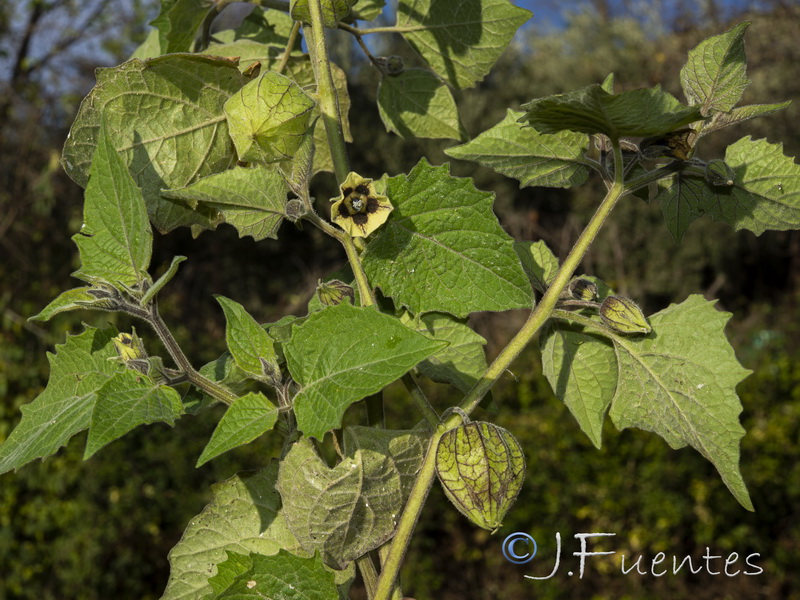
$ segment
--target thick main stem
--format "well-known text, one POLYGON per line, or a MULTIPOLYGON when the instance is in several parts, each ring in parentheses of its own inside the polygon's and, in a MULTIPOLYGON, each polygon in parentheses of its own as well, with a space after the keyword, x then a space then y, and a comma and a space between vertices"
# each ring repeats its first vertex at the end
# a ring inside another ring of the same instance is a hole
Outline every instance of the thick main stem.
POLYGON ((440 438, 446 430, 441 426, 436 429, 429 442, 425 459, 414 483, 382 568, 373 600, 389 600, 413 531, 426 499, 435 474, 435 456, 440 438))
POLYGON ((308 48, 316 78, 320 110, 326 131, 335 172, 337 183, 341 184, 346 178, 350 170, 346 148, 337 95, 334 83, 327 49, 325 29, 321 11, 320 0, 309 0, 308 4, 311 16, 310 38, 308 42, 308 48))
MULTIPOLYGON (((552 313, 561 294, 569 282, 588 249, 620 198, 626 191, 622 179, 622 161, 620 149, 615 145, 615 181, 611 188, 561 266, 553 282, 524 325, 488 368, 484 374, 460 404, 460 408, 468 414, 475 408, 486 393, 531 340, 552 313)), ((405 552, 435 475, 436 452, 439 440, 445 431, 460 424, 461 416, 454 414, 439 426, 431 438, 423 464, 412 489, 409 499, 404 509, 380 576, 374 600, 388 600, 392 585, 399 572, 405 552)))

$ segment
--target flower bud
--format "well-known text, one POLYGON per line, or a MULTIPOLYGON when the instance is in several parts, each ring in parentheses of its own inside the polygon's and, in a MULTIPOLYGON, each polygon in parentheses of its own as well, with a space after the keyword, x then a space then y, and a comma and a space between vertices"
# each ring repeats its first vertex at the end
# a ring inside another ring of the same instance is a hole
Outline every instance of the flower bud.
POLYGON ((292 199, 287 202, 285 210, 285 217, 290 221, 294 223, 300 219, 307 213, 307 209, 303 202, 298 199, 292 199))
POLYGON ((146 359, 147 355, 141 340, 134 330, 131 334, 124 332, 113 338, 113 342, 120 358, 124 364, 132 360, 142 359, 146 359))
POLYGON ((732 168, 726 164, 722 159, 715 159, 706 164, 705 171, 705 178, 707 182, 713 186, 722 187, 729 187, 733 185, 735 178, 735 174, 732 168))
POLYGON ((507 430, 486 422, 471 422, 447 431, 439 441, 436 457, 436 470, 438 478, 447 496, 457 509, 475 524, 485 529, 496 531, 502 524, 502 520, 516 498, 524 481, 526 465, 523 452, 518 442, 507 430))
POLYGON ((383 73, 384 75, 391 76, 397 76, 403 73, 405 69, 402 57, 395 55, 385 57, 378 57, 375 59, 375 63, 383 73))
POLYGON ((592 302, 597 298, 598 292, 597 284, 588 279, 578 277, 570 281, 568 288, 569 295, 574 299, 587 302, 592 302))
POLYGON ((139 372, 143 374, 148 374, 150 366, 147 354, 141 340, 137 335, 135 329, 130 333, 122 332, 112 339, 118 354, 118 359, 128 368, 139 372))
POLYGON ((334 306, 342 303, 347 297, 353 305, 355 298, 354 291, 352 287, 339 280, 332 280, 327 282, 319 281, 317 289, 317 294, 322 304, 326 306, 334 306))
POLYGON ((604 323, 613 330, 620 333, 627 334, 639 333, 646 334, 650 332, 651 328, 639 307, 629 298, 621 296, 609 296, 602 303, 600 309, 600 315, 604 323))

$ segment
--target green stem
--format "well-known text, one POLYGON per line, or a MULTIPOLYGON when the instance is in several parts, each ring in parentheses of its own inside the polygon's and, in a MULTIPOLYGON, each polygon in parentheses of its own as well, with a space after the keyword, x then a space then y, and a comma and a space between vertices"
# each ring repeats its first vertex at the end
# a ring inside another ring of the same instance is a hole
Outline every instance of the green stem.
POLYGON ((435 473, 435 458, 439 440, 446 430, 443 426, 438 426, 430 440, 425 458, 411 491, 396 531, 383 564, 373 600, 390 600, 391 594, 413 531, 431 486, 435 473))
POLYGON ((431 427, 435 429, 438 425, 440 421, 438 414, 432 406, 414 378, 410 372, 402 376, 402 382, 411 395, 416 404, 431 427))
POLYGON ((383 73, 385 69, 382 64, 370 51, 364 42, 360 31, 355 27, 340 22, 338 24, 338 28, 351 34, 355 39, 371 63, 379 69, 383 73))
POLYGON ((327 49, 325 28, 323 23, 320 0, 309 0, 308 4, 311 15, 310 39, 307 39, 309 53, 315 73, 320 110, 325 127, 334 167, 337 183, 341 184, 345 179, 350 171, 339 107, 338 99, 334 83, 327 49))
POLYGON ((370 285, 352 238, 344 232, 339 238, 344 247, 358 287, 362 306, 370 306, 376 304, 376 298, 373 290, 370 285))
MULTIPOLYGON (((391 594, 391 600, 403 600, 404 596, 402 592, 401 585, 399 579, 395 583, 393 590, 391 594)), ((379 564, 383 565, 388 554, 390 543, 388 542, 378 548, 379 564)))
POLYGON ((368 553, 355 560, 363 580, 367 594, 367 598, 371 599, 374 598, 378 577, 371 555, 368 553))
POLYGON ((369 284, 368 280, 352 237, 345 232, 336 228, 314 212, 312 207, 302 218, 310 222, 328 235, 336 239, 342 244, 344 248, 358 287, 362 306, 370 306, 376 303, 376 298, 372 289, 369 284))
MULTIPOLYGON (((520 330, 488 368, 481 378, 459 405, 467 415, 477 406, 482 398, 531 340, 552 313, 562 292, 566 287, 591 244, 618 201, 626 191, 623 182, 621 151, 615 144, 615 181, 611 188, 561 266, 552 284, 520 330)), ((409 499, 402 514, 378 583, 378 589, 374 600, 388 600, 391 587, 397 576, 412 533, 435 476, 436 452, 439 440, 444 432, 458 425, 462 418, 455 412, 439 426, 431 438, 423 464, 411 491, 409 499)))
POLYGON ((700 177, 705 177, 705 172, 704 168, 679 160, 675 160, 656 169, 654 169, 628 181, 626 187, 628 192, 633 192, 644 187, 652 183, 670 176, 677 172, 681 172, 700 177))
POLYGON ((465 397, 460 406, 467 414, 471 413, 488 391, 522 351, 550 316, 558 301, 560 295, 569 282, 584 256, 621 196, 626 192, 621 182, 616 181, 562 264, 553 282, 524 325, 489 367, 482 377, 465 397))
POLYGON ((615 332, 603 324, 591 318, 569 311, 555 309, 552 314, 552 318, 567 321, 572 323, 576 323, 590 329, 594 330, 603 335, 613 340, 619 339, 615 332))
POLYGON ((299 22, 295 22, 290 33, 288 41, 283 54, 279 63, 275 69, 277 73, 282 73, 288 63, 291 53, 291 52, 295 45, 299 34, 301 24, 299 22))
POLYGON ((360 35, 378 34, 385 33, 406 33, 431 29, 424 25, 409 26, 403 27, 395 25, 391 26, 376 27, 364 29, 360 29, 353 27, 351 29, 360 35))
POLYGON ((140 316, 150 324, 179 368, 183 372, 190 383, 212 397, 227 405, 232 404, 238 397, 228 390, 205 377, 194 369, 160 315, 157 306, 157 300, 153 299, 148 312, 140 316))

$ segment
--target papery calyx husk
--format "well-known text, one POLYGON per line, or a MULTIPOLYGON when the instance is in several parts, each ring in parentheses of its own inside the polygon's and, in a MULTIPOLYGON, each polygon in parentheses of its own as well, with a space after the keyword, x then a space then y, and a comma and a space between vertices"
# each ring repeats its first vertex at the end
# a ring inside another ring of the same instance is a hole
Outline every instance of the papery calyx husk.
POLYGON ((608 327, 619 333, 628 334, 648 334, 652 329, 641 310, 635 302, 629 298, 622 296, 612 296, 606 298, 601 305, 599 312, 602 320, 608 327))
POLYGON ((354 303, 355 296, 354 289, 350 286, 339 280, 334 279, 326 282, 319 281, 316 292, 321 303, 326 306, 334 306, 342 303, 345 299, 349 299, 351 303, 354 303))
POLYGON ((441 437, 437 450, 436 461, 437 476, 447 496, 457 509, 475 524, 494 533, 502 524, 502 519, 513 504, 524 482, 526 465, 523 450, 508 430, 487 422, 470 422, 450 430, 441 437))
POLYGON ((366 237, 386 222, 390 213, 394 208, 386 195, 377 194, 373 181, 351 172, 340 186, 341 193, 338 198, 332 199, 334 203, 331 208, 331 219, 352 237, 366 237))

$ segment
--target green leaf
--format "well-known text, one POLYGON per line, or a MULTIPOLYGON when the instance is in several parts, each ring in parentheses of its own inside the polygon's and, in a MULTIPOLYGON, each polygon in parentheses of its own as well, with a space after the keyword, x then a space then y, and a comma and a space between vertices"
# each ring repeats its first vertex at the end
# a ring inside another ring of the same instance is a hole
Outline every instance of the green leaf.
POLYGON ((567 93, 549 96, 535 100, 522 106, 526 113, 522 120, 526 121, 541 133, 551 134, 567 130, 592 134, 603 133, 614 139, 624 136, 658 136, 674 131, 703 118, 698 107, 688 107, 682 104, 673 96, 658 86, 628 91, 616 95, 608 93, 601 85, 595 84, 567 93))
POLYGON ((506 0, 461 0, 456 4, 435 0, 399 0, 397 12, 397 27, 411 47, 425 59, 432 68, 456 89, 467 88, 482 80, 503 52, 518 28, 532 16, 529 11, 515 6, 506 0))
POLYGON ((216 592, 213 600, 255 598, 262 599, 269 598, 293 600, 330 600, 338 597, 334 574, 326 569, 320 557, 302 558, 282 550, 278 554, 271 556, 252 554, 246 556, 228 551, 228 559, 219 565, 219 572, 211 583, 216 592))
MULTIPOLYGON (((242 41, 224 48, 225 55, 240 57, 240 68, 244 69, 255 61, 262 62, 262 70, 275 67, 280 59, 282 52, 275 52, 274 47, 260 44, 242 47, 242 41)), ((298 84, 306 94, 313 97, 317 94, 316 81, 309 55, 291 56, 282 74, 298 84)), ((334 170, 324 125, 320 116, 319 108, 315 106, 311 114, 310 121, 313 125, 315 150, 314 159, 314 172, 334 170)), ((331 69, 337 95, 345 140, 352 141, 348 116, 351 102, 348 94, 346 73, 332 62, 331 69)), ((214 52, 222 52, 224 47, 215 47, 214 52)))
POLYGON ((614 349, 608 341, 593 334, 570 326, 552 325, 546 328, 540 339, 543 371, 556 396, 564 402, 583 431, 597 448, 601 448, 603 420, 614 395, 618 379, 617 364, 614 349))
MULTIPOLYGON (((238 58, 240 70, 244 71, 256 62, 262 63, 262 71, 274 68, 280 60, 283 49, 254 42, 250 40, 239 40, 232 43, 221 45, 213 45, 207 50, 208 54, 238 58)), ((284 70, 283 74, 299 85, 305 93, 313 97, 316 93, 316 83, 309 56, 307 54, 300 56, 291 56, 284 70)), ((311 115, 310 122, 314 123, 314 137, 316 149, 314 157, 314 172, 325 171, 333 172, 333 166, 323 121, 319 118, 319 108, 315 107, 311 115)), ((350 131, 348 115, 351 104, 347 88, 347 79, 345 73, 335 64, 331 63, 331 68, 338 99, 345 140, 352 141, 352 136, 350 131)))
MULTIPOLYGON (((242 395, 248 392, 253 383, 253 378, 240 368, 230 353, 225 351, 219 358, 206 364, 198 370, 201 375, 221 385, 236 395, 242 395)), ((191 385, 184 397, 185 411, 190 414, 195 414, 207 407, 215 404, 219 401, 191 385)))
POLYGON ((519 241, 514 243, 514 248, 520 260, 524 270, 534 288, 544 294, 554 279, 559 269, 559 261, 544 241, 531 242, 527 241, 519 241))
POLYGON ((458 320, 447 314, 441 313, 429 313, 415 317, 405 312, 401 317, 401 322, 412 329, 435 340, 446 341, 449 345, 429 357, 417 365, 417 371, 434 381, 451 384, 464 393, 469 391, 486 370, 487 365, 484 347, 486 340, 469 327, 464 320, 458 320))
POLYGON ((371 282, 392 298, 415 313, 428 312, 447 312, 459 318, 476 311, 499 311, 532 306, 531 290, 513 247, 513 239, 504 232, 492 211, 493 194, 476 190, 471 179, 451 177, 448 164, 434 168, 424 158, 409 174, 388 178, 387 193, 395 208, 386 224, 374 235, 362 256, 364 267, 371 282))
POLYGON ((754 510, 739 470, 739 443, 745 432, 738 421, 742 407, 734 388, 751 372, 739 364, 724 334, 724 328, 731 315, 715 309, 713 303, 696 294, 679 305, 673 305, 649 318, 654 332, 646 336, 630 337, 615 336, 613 340, 620 374, 609 415, 618 429, 636 427, 659 434, 675 449, 690 445, 715 465, 726 485, 743 507, 754 510))
POLYGON ((169 267, 147 290, 142 296, 140 303, 142 306, 146 306, 163 288, 177 273, 179 264, 188 259, 184 256, 174 256, 169 267))
POLYGON ((291 530, 308 553, 319 551, 325 563, 335 568, 342 568, 365 553, 380 546, 392 537, 401 512, 421 464, 425 449, 425 435, 415 431, 392 431, 359 427, 345 429, 346 457, 332 469, 320 458, 309 439, 303 438, 293 446, 281 463, 277 486, 283 501, 283 513, 291 530))
POLYGON ((201 55, 168 55, 145 61, 135 59, 113 68, 97 69, 97 84, 82 103, 64 148, 62 162, 69 176, 81 186, 86 187, 91 162, 99 136, 100 123, 104 122, 113 145, 122 155, 135 182, 141 189, 153 224, 163 233, 184 224, 208 229, 214 215, 206 215, 161 197, 161 189, 185 187, 200 178, 228 169, 236 158, 222 109, 225 101, 242 86, 242 77, 233 61, 201 55))
POLYGON ((86 190, 84 209, 84 222, 79 233, 72 237, 81 255, 81 268, 72 275, 90 283, 106 282, 118 288, 133 287, 150 279, 147 270, 151 258, 152 244, 152 233, 141 193, 129 174, 123 161, 112 145, 106 129, 101 129, 86 190))
POLYGON ((658 192, 654 199, 656 202, 660 202, 666 225, 674 240, 679 244, 689 226, 696 220, 705 215, 707 211, 706 207, 711 205, 717 193, 702 177, 693 177, 680 173, 658 182, 658 192))
POLYGON ((37 458, 42 458, 53 454, 73 436, 89 426, 91 417, 98 391, 109 378, 124 368, 119 362, 110 360, 118 357, 112 339, 118 332, 112 327, 102 330, 86 326, 85 332, 77 336, 68 336, 65 343, 56 347, 56 354, 48 353, 50 376, 45 390, 32 402, 21 407, 22 419, 0 448, 0 474, 16 469, 37 458))
POLYGON ((408 69, 398 75, 382 77, 378 91, 378 107, 381 118, 388 132, 393 132, 404 138, 422 137, 427 138, 448 138, 460 140, 466 139, 466 134, 459 118, 456 104, 448 87, 432 72, 421 69, 408 69))
POLYGON ((551 134, 543 134, 518 122, 524 113, 508 110, 505 119, 466 144, 447 149, 445 153, 454 158, 473 161, 520 181, 521 187, 534 186, 568 188, 583 184, 588 177, 589 169, 584 158, 588 145, 587 135, 567 131, 551 134))
POLYGON ((701 136, 707 135, 708 133, 758 117, 767 115, 787 107, 791 104, 791 100, 779 103, 771 104, 765 104, 747 105, 733 108, 730 112, 716 112, 712 117, 705 125, 700 133, 701 136))
POLYGON ((63 292, 51 302, 36 315, 29 318, 28 321, 47 321, 57 314, 64 312, 81 309, 92 309, 93 305, 98 309, 102 309, 104 300, 100 299, 87 292, 96 288, 90 287, 80 287, 63 292))
POLYGON ((261 393, 250 393, 239 398, 229 407, 217 426, 197 462, 196 467, 200 467, 207 462, 227 451, 251 442, 266 432, 272 429, 278 418, 278 408, 261 393))
POLYGON ((150 24, 158 29, 159 33, 160 48, 163 54, 189 51, 200 27, 210 10, 214 9, 216 3, 212 0, 161 0, 161 10, 159 14, 150 24))
POLYGON ((208 582, 214 590, 214 598, 216 599, 233 585, 237 577, 249 569, 253 569, 253 554, 245 555, 227 550, 228 559, 217 566, 217 574, 209 578, 208 582))
MULTIPOLYGON (((237 28, 214 32, 213 39, 225 44, 241 40, 245 40, 273 46, 278 52, 282 52, 288 43, 294 21, 285 11, 254 7, 252 11, 237 28)), ((293 50, 301 50, 299 37, 293 50)), ((205 53, 212 54, 213 43, 205 53)))
MULTIPOLYGON (((346 18, 350 14, 352 6, 359 0, 321 0, 320 4, 323 23, 325 27, 332 28, 336 28, 338 22, 346 18)), ((310 0, 291 0, 290 5, 290 14, 293 19, 305 23, 311 23, 311 16, 308 4, 310 0)))
MULTIPOLYGON (((301 143, 292 159, 280 165, 280 170, 286 183, 296 196, 301 197, 307 193, 313 173, 313 166, 315 154, 314 132, 307 131, 301 143)), ((290 211, 289 218, 296 218, 297 214, 290 211)), ((294 204, 299 203, 302 208, 302 201, 296 199, 294 204)))
POLYGON ((746 77, 746 61, 743 37, 750 22, 744 22, 734 27, 726 33, 711 37, 705 40, 689 52, 687 62, 681 70, 680 75, 683 91, 690 105, 700 105, 702 115, 709 115, 715 112, 728 112, 737 104, 749 82, 746 77))
POLYGON ((177 391, 165 385, 158 385, 144 375, 130 369, 115 374, 97 390, 85 452, 84 459, 88 459, 105 445, 123 436, 140 425, 163 422, 173 426, 175 421, 183 413, 183 405, 177 391))
POLYGON ((277 360, 273 340, 262 326, 246 311, 242 305, 221 295, 214 295, 226 315, 226 340, 230 351, 239 366, 246 372, 262 377, 266 374, 265 369, 276 368, 277 360))
POLYGON ((243 573, 252 568, 253 562, 252 554, 245 555, 235 552, 227 551, 227 559, 218 565, 218 573, 209 579, 209 583, 213 589, 215 599, 231 587, 239 576, 243 573))
POLYGON ((226 551, 243 552, 253 552, 264 555, 275 555, 282 549, 292 552, 299 550, 299 544, 286 525, 284 516, 280 510, 281 501, 275 486, 278 470, 278 461, 272 461, 268 466, 251 474, 237 475, 223 483, 212 486, 212 500, 199 515, 191 520, 178 544, 170 551, 169 558, 171 568, 169 581, 161 600, 195 600, 213 592, 208 580, 217 573, 218 565, 227 559, 226 551))
POLYGON ((280 60, 283 48, 275 45, 263 43, 252 39, 238 39, 221 44, 211 44, 202 54, 217 57, 229 57, 237 62, 239 71, 244 72, 251 68, 255 63, 261 63, 261 71, 267 71, 273 68, 280 60))
POLYGON ((610 73, 605 79, 601 85, 602 89, 610 94, 614 94, 614 80, 615 78, 614 73, 610 73))
POLYGON ((379 312, 373 308, 356 308, 346 302, 311 314, 304 323, 293 328, 292 339, 283 346, 288 368, 294 380, 302 387, 293 400, 299 429, 306 435, 322 439, 326 431, 340 426, 342 416, 349 405, 377 392, 403 375, 421 361, 442 348, 444 343, 431 340, 404 327, 397 318, 379 312))
POLYGON ((251 168, 237 167, 202 179, 184 188, 165 190, 161 193, 164 197, 184 202, 195 210, 200 206, 203 211, 219 211, 220 221, 229 224, 236 228, 241 238, 250 234, 256 242, 266 238, 277 239, 277 231, 285 215, 288 187, 282 176, 276 170, 260 165, 251 168))
POLYGON ((144 42, 141 43, 129 58, 132 59, 139 59, 143 60, 156 57, 161 55, 160 36, 159 30, 155 28, 151 28, 144 42))
POLYGON ((384 0, 359 0, 354 7, 355 10, 352 18, 356 20, 371 21, 375 20, 383 11, 386 4, 384 0))
POLYGON ((245 86, 225 103, 225 112, 232 137, 241 161, 269 163, 291 158, 302 141, 302 137, 308 128, 315 103, 293 80, 275 72, 268 71, 245 86))
POLYGON ((679 173, 669 179, 660 181, 657 198, 660 202, 667 226, 675 239, 679 242, 691 223, 702 216, 709 215, 715 220, 727 223, 736 229, 747 229, 758 235, 767 230, 791 230, 800 228, 800 166, 790 157, 784 156, 782 144, 773 144, 763 140, 753 140, 748 136, 729 146, 726 151, 725 162, 736 174, 733 186, 712 186, 700 177, 693 177, 679 173))

